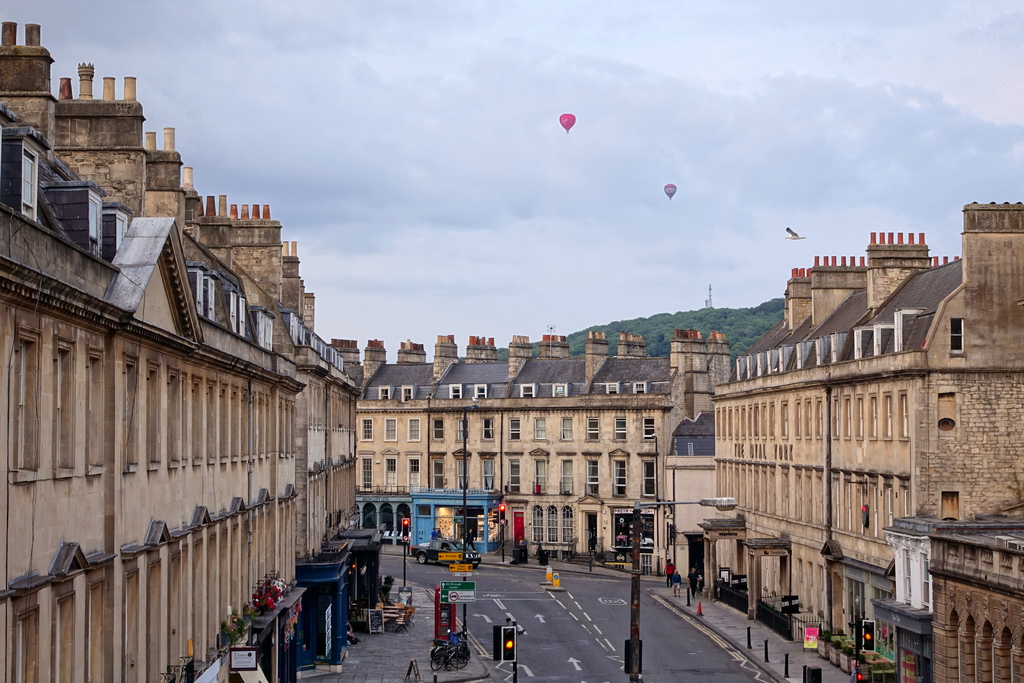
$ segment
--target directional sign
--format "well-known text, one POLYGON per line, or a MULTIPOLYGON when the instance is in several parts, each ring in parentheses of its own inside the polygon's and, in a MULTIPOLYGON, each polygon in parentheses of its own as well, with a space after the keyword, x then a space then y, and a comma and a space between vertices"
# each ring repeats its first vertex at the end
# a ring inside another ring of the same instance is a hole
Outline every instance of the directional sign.
POLYGON ((472 572, 474 566, 470 563, 462 564, 457 563, 453 563, 449 565, 449 570, 454 573, 455 572, 472 572))
POLYGON ((470 571, 467 572, 460 571, 456 572, 451 572, 450 576, 453 578, 460 578, 465 579, 472 578, 474 572, 470 571))
POLYGON ((441 582, 441 603, 446 604, 475 603, 476 582, 472 581, 465 582, 441 582))
POLYGON ((463 552, 438 552, 438 562, 459 562, 463 560, 463 552))

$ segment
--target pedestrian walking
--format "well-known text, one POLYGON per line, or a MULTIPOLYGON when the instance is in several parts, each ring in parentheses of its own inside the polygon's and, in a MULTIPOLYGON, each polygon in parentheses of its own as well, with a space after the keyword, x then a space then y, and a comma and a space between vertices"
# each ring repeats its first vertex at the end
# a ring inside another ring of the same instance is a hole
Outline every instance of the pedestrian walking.
POLYGON ((474 529, 469 529, 467 537, 467 547, 473 549, 471 550, 476 551, 475 542, 476 535, 474 529))
POLYGON ((696 591, 697 595, 701 595, 704 587, 704 580, 702 574, 698 574, 697 579, 697 589, 696 591))
POLYGON ((691 595, 696 595, 697 589, 697 585, 698 575, 696 567, 692 567, 688 576, 688 581, 691 595))
POLYGON ((667 587, 672 587, 673 582, 672 578, 675 572, 675 566, 671 560, 668 560, 665 567, 666 577, 666 581, 667 587))
POLYGON ((681 593, 682 577, 680 572, 674 572, 671 576, 671 583, 673 590, 673 595, 676 597, 681 597, 681 593))

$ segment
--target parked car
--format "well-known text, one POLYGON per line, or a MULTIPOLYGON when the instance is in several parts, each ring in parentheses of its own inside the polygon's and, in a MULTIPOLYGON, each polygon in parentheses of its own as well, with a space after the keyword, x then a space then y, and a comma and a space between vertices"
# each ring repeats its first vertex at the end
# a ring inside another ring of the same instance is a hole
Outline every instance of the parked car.
POLYGON ((462 542, 448 539, 436 538, 427 543, 415 545, 411 550, 419 564, 425 564, 429 562, 448 565, 454 562, 449 560, 439 560, 439 553, 458 552, 463 553, 464 559, 460 562, 473 564, 474 568, 478 567, 481 561, 481 555, 475 551, 464 551, 462 542))

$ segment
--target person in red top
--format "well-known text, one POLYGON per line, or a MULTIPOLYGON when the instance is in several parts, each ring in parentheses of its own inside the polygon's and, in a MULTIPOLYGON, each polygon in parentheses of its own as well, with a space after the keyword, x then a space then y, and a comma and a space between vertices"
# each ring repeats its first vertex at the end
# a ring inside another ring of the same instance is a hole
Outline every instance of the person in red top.
POLYGON ((666 581, 667 587, 672 587, 672 576, 675 572, 675 566, 671 560, 668 560, 665 567, 666 581))

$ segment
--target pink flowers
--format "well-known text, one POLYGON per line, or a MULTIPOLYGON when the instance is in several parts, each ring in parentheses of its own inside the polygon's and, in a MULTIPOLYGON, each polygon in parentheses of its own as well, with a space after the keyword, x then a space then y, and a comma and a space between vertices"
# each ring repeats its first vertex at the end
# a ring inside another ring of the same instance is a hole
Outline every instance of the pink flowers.
POLYGON ((277 606, 284 594, 286 585, 282 579, 267 579, 257 587, 256 592, 252 593, 251 605, 258 613, 262 613, 275 610, 277 606))

